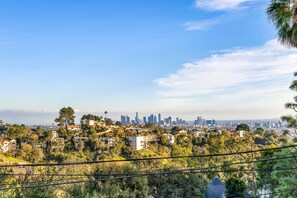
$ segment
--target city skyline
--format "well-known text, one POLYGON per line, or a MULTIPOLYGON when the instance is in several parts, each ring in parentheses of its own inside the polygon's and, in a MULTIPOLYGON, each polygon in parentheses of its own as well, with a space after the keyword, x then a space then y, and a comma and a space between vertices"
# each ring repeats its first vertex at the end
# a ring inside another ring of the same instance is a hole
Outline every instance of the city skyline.
POLYGON ((275 39, 276 32, 272 24, 267 19, 265 11, 269 1, 249 1, 245 0, 222 2, 217 0, 205 1, 186 0, 182 1, 144 1, 128 2, 116 0, 110 1, 93 1, 86 3, 76 0, 70 2, 52 1, 38 2, 34 0, 23 2, 12 0, 0 2, 0 67, 1 71, 0 86, 1 93, 0 117, 3 121, 13 123, 38 124, 52 123, 60 108, 67 106, 73 107, 79 115, 91 112, 101 115, 107 109, 111 118, 116 119, 124 112, 132 115, 136 111, 142 114, 153 112, 160 112, 165 115, 179 116, 188 119, 200 113, 203 117, 211 117, 217 120, 262 119, 273 119, 292 113, 284 108, 284 104, 292 99, 293 93, 287 88, 292 81, 297 62, 297 51, 283 47, 275 39), (244 29, 240 28, 242 24, 246 25, 244 29))

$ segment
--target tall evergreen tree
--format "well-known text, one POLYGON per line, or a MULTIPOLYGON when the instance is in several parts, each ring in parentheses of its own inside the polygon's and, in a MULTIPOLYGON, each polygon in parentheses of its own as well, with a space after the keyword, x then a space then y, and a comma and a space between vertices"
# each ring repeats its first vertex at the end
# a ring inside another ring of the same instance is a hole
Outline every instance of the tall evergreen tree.
POLYGON ((61 109, 60 109, 59 113, 59 117, 55 119, 55 122, 57 122, 59 127, 63 128, 67 128, 68 125, 72 125, 76 122, 74 121, 75 117, 75 110, 74 112, 73 108, 69 107, 65 107, 61 109))

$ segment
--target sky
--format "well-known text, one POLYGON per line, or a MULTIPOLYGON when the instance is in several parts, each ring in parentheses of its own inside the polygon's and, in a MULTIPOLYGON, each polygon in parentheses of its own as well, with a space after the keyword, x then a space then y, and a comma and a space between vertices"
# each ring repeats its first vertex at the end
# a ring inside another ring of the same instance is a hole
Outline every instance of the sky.
POLYGON ((78 117, 85 113, 91 113, 102 115, 105 110, 109 112, 108 116, 117 120, 121 114, 135 115, 137 111, 141 116, 161 112, 164 117, 169 115, 181 117, 188 120, 193 120, 199 115, 211 119, 225 120, 232 119, 263 119, 278 118, 282 115, 292 113, 284 108, 284 104, 292 99, 294 93, 287 88, 294 78, 293 73, 297 67, 297 51, 283 47, 277 42, 275 29, 264 12, 270 0, 149 0, 90 0, 86 1, 74 0, 0 0, 0 119, 8 123, 47 124, 52 123, 61 107, 70 106, 76 110, 78 117))

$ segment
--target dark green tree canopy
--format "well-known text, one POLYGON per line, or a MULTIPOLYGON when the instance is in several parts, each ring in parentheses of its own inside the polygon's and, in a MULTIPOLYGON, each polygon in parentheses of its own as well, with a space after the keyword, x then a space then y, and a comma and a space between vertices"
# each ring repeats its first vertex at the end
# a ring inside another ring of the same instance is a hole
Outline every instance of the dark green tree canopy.
POLYGON ((74 118, 75 120, 75 115, 74 115, 75 113, 73 109, 74 108, 69 107, 65 107, 61 109, 60 109, 59 113, 59 117, 55 119, 55 122, 57 122, 59 126, 63 128, 67 128, 68 125, 72 125, 75 124, 74 118))
POLYGON ((278 36, 279 41, 283 44, 290 47, 297 47, 297 4, 296 0, 271 0, 271 2, 268 8, 267 9, 267 13, 268 17, 273 23, 278 32, 277 34, 278 36))
POLYGON ((246 124, 239 124, 238 126, 237 124, 236 131, 242 131, 240 130, 247 131, 249 132, 250 130, 249 126, 246 124))
POLYGON ((99 116, 91 114, 86 114, 82 116, 81 120, 81 124, 83 125, 88 121, 92 120, 100 122, 98 121, 102 121, 102 116, 99 116))
POLYGON ((238 198, 242 197, 243 198, 244 196, 245 191, 247 187, 247 186, 244 181, 234 176, 231 176, 226 182, 226 189, 227 197, 229 198, 234 197, 238 197, 238 198))

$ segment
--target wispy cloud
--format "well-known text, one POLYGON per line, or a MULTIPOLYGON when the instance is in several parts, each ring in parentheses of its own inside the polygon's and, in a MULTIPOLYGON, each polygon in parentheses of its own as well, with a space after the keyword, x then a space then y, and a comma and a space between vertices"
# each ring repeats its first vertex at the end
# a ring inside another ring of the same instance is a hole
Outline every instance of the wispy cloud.
POLYGON ((183 25, 187 31, 198 30, 204 30, 210 28, 210 27, 220 23, 221 22, 223 17, 221 16, 219 17, 217 17, 210 19, 195 21, 187 22, 183 24, 183 25))
MULTIPOLYGON (((161 100, 167 100, 168 105, 170 100, 177 101, 175 100, 188 99, 194 102, 187 108, 203 108, 213 110, 213 108, 230 109, 236 105, 248 109, 254 107, 258 107, 264 104, 277 105, 280 110, 285 102, 290 99, 289 92, 287 88, 290 82, 290 77, 296 69, 297 61, 297 51, 292 49, 288 49, 280 45, 275 39, 260 47, 229 50, 225 52, 219 53, 198 61, 184 64, 182 68, 176 72, 163 78, 157 79, 155 81, 162 91, 158 93, 161 97, 161 100)), ((185 108, 183 104, 182 108, 185 108)))
POLYGON ((218 10, 230 10, 241 9, 245 7, 247 3, 254 2, 252 1, 257 1, 255 0, 196 0, 195 4, 197 8, 201 8, 201 9, 213 11, 218 10))

